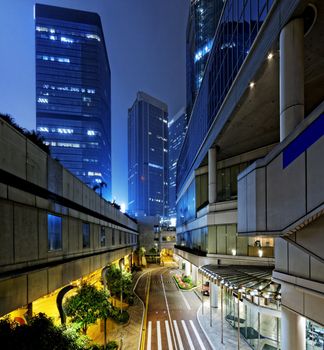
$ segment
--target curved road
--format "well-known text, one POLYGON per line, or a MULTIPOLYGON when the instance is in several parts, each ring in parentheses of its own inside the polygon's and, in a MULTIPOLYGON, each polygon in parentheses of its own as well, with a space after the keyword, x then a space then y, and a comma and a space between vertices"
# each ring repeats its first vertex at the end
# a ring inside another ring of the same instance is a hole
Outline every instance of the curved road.
POLYGON ((177 270, 163 267, 157 267, 142 277, 136 288, 136 293, 145 303, 148 296, 148 304, 147 319, 145 337, 145 350, 160 350, 164 349, 175 350, 210 350, 211 348, 206 338, 197 321, 196 316, 197 310, 200 305, 200 301, 194 292, 183 292, 178 289, 172 277, 177 270), (147 296, 148 279, 150 279, 149 295, 147 296))

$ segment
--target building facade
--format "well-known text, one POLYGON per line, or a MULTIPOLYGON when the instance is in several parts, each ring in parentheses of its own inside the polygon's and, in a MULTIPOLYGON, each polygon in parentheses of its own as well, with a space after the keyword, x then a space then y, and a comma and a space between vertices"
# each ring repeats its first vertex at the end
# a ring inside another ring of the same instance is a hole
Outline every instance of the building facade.
POLYGON ((172 219, 176 218, 176 174, 177 162, 184 138, 186 129, 186 115, 185 108, 182 108, 171 120, 168 124, 169 132, 169 218, 172 219))
POLYGON ((187 84, 186 88, 187 104, 187 112, 189 117, 198 91, 203 77, 209 53, 213 44, 213 40, 222 10, 224 4, 224 0, 191 0, 187 25, 186 38, 186 76, 187 84))
POLYGON ((210 281, 213 304, 217 298, 225 302, 224 320, 241 329, 241 336, 252 348, 317 349, 323 347, 323 304, 323 241, 320 237, 323 229, 323 168, 320 154, 323 154, 323 89, 324 49, 320 42, 323 31, 324 5, 318 1, 269 0, 265 1, 226 1, 192 113, 177 165, 177 243, 175 251, 186 273, 210 281), (242 319, 239 323, 235 320, 238 313, 242 319))
POLYGON ((0 249, 0 317, 16 310, 15 315, 21 320, 27 310, 30 317, 34 312, 46 312, 56 309, 56 301, 59 291, 70 285, 76 285, 76 280, 88 278, 94 271, 98 271, 97 282, 101 277, 101 270, 109 264, 130 258, 137 246, 138 236, 138 228, 135 222, 115 208, 69 172, 57 161, 53 159, 9 124, 0 119, 0 175, 0 222, 1 226, 0 237, 2 243, 0 249), (43 297, 42 302, 36 301, 43 297))
POLYGON ((91 188, 99 187, 105 199, 111 199, 111 96, 110 69, 100 17, 93 13, 39 4, 35 4, 36 67, 36 107, 37 129, 50 147, 52 156, 60 161, 68 170, 91 188))
POLYGON ((136 217, 147 216, 159 216, 164 219, 168 214, 168 126, 168 109, 166 104, 155 98, 143 92, 138 92, 135 102, 128 111, 128 210, 129 214, 136 217))

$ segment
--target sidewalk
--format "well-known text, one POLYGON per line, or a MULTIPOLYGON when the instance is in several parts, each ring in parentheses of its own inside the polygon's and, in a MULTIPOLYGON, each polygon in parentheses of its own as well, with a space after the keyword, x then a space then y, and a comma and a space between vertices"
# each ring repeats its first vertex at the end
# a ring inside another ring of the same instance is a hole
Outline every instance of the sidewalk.
MULTIPOLYGON (((227 321, 223 321, 224 329, 223 337, 224 339, 224 344, 221 344, 221 312, 220 308, 212 308, 212 328, 210 325, 210 305, 208 298, 204 303, 204 314, 202 314, 202 306, 198 309, 197 314, 197 318, 199 323, 205 334, 210 341, 212 346, 216 350, 234 350, 238 349, 237 340, 237 330, 230 326, 227 321)), ((240 340, 240 350, 251 350, 241 335, 240 340)))

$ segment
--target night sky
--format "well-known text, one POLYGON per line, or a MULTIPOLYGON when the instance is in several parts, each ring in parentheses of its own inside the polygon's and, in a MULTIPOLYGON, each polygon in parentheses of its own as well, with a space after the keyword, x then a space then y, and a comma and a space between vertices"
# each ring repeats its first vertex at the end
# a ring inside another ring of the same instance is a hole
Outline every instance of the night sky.
MULTIPOLYGON (((112 76, 112 164, 113 196, 118 203, 127 203, 127 111, 134 101, 137 90, 142 90, 167 103, 169 107, 169 119, 185 104, 185 31, 188 12, 189 0, 42 0, 41 3, 95 12, 100 15, 104 32, 112 76)), ((35 101, 35 39, 33 12, 34 0, 1 0, 0 20, 0 112, 10 114, 22 126, 28 129, 34 129, 36 124, 35 101)))

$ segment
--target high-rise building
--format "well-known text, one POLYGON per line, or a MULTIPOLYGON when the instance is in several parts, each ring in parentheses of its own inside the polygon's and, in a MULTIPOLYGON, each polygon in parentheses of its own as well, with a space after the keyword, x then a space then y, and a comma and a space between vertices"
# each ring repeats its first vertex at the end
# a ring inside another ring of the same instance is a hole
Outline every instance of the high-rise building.
POLYGON ((177 162, 179 154, 181 149, 185 134, 186 126, 186 112, 183 106, 175 116, 171 120, 168 125, 169 131, 169 219, 176 218, 176 174, 177 162))
POLYGON ((35 4, 36 24, 35 30, 36 40, 36 104, 37 130, 44 138, 46 142, 50 147, 52 157, 56 158, 70 171, 90 187, 98 186, 106 199, 111 199, 111 98, 110 69, 100 17, 94 13, 45 5, 35 4))
MULTIPOLYGON (((210 303, 219 318, 227 320, 236 329, 246 329, 237 333, 238 343, 242 344, 244 339, 252 349, 273 348, 285 350, 300 350, 318 348, 324 345, 324 243, 323 239, 324 221, 324 136, 324 47, 321 39, 323 35, 324 2, 311 2, 300 0, 234 0, 225 2, 203 77, 191 115, 177 164, 177 244, 174 252, 180 266, 185 268, 185 275, 191 274, 194 282, 209 281, 210 303), (247 330, 252 330, 256 336, 251 336, 247 330)), ((223 347, 221 341, 215 338, 215 347, 223 347)), ((222 333, 221 339, 228 345, 228 337, 222 333)))
POLYGON ((186 89, 187 101, 187 112, 189 117, 198 91, 201 83, 208 58, 209 53, 211 49, 215 32, 222 10, 224 4, 224 0, 191 0, 190 5, 186 37, 186 75, 187 85, 186 89))
POLYGON ((155 98, 143 92, 138 92, 135 102, 128 111, 128 212, 134 216, 155 216, 166 217, 168 213, 168 109, 166 104, 155 98))

